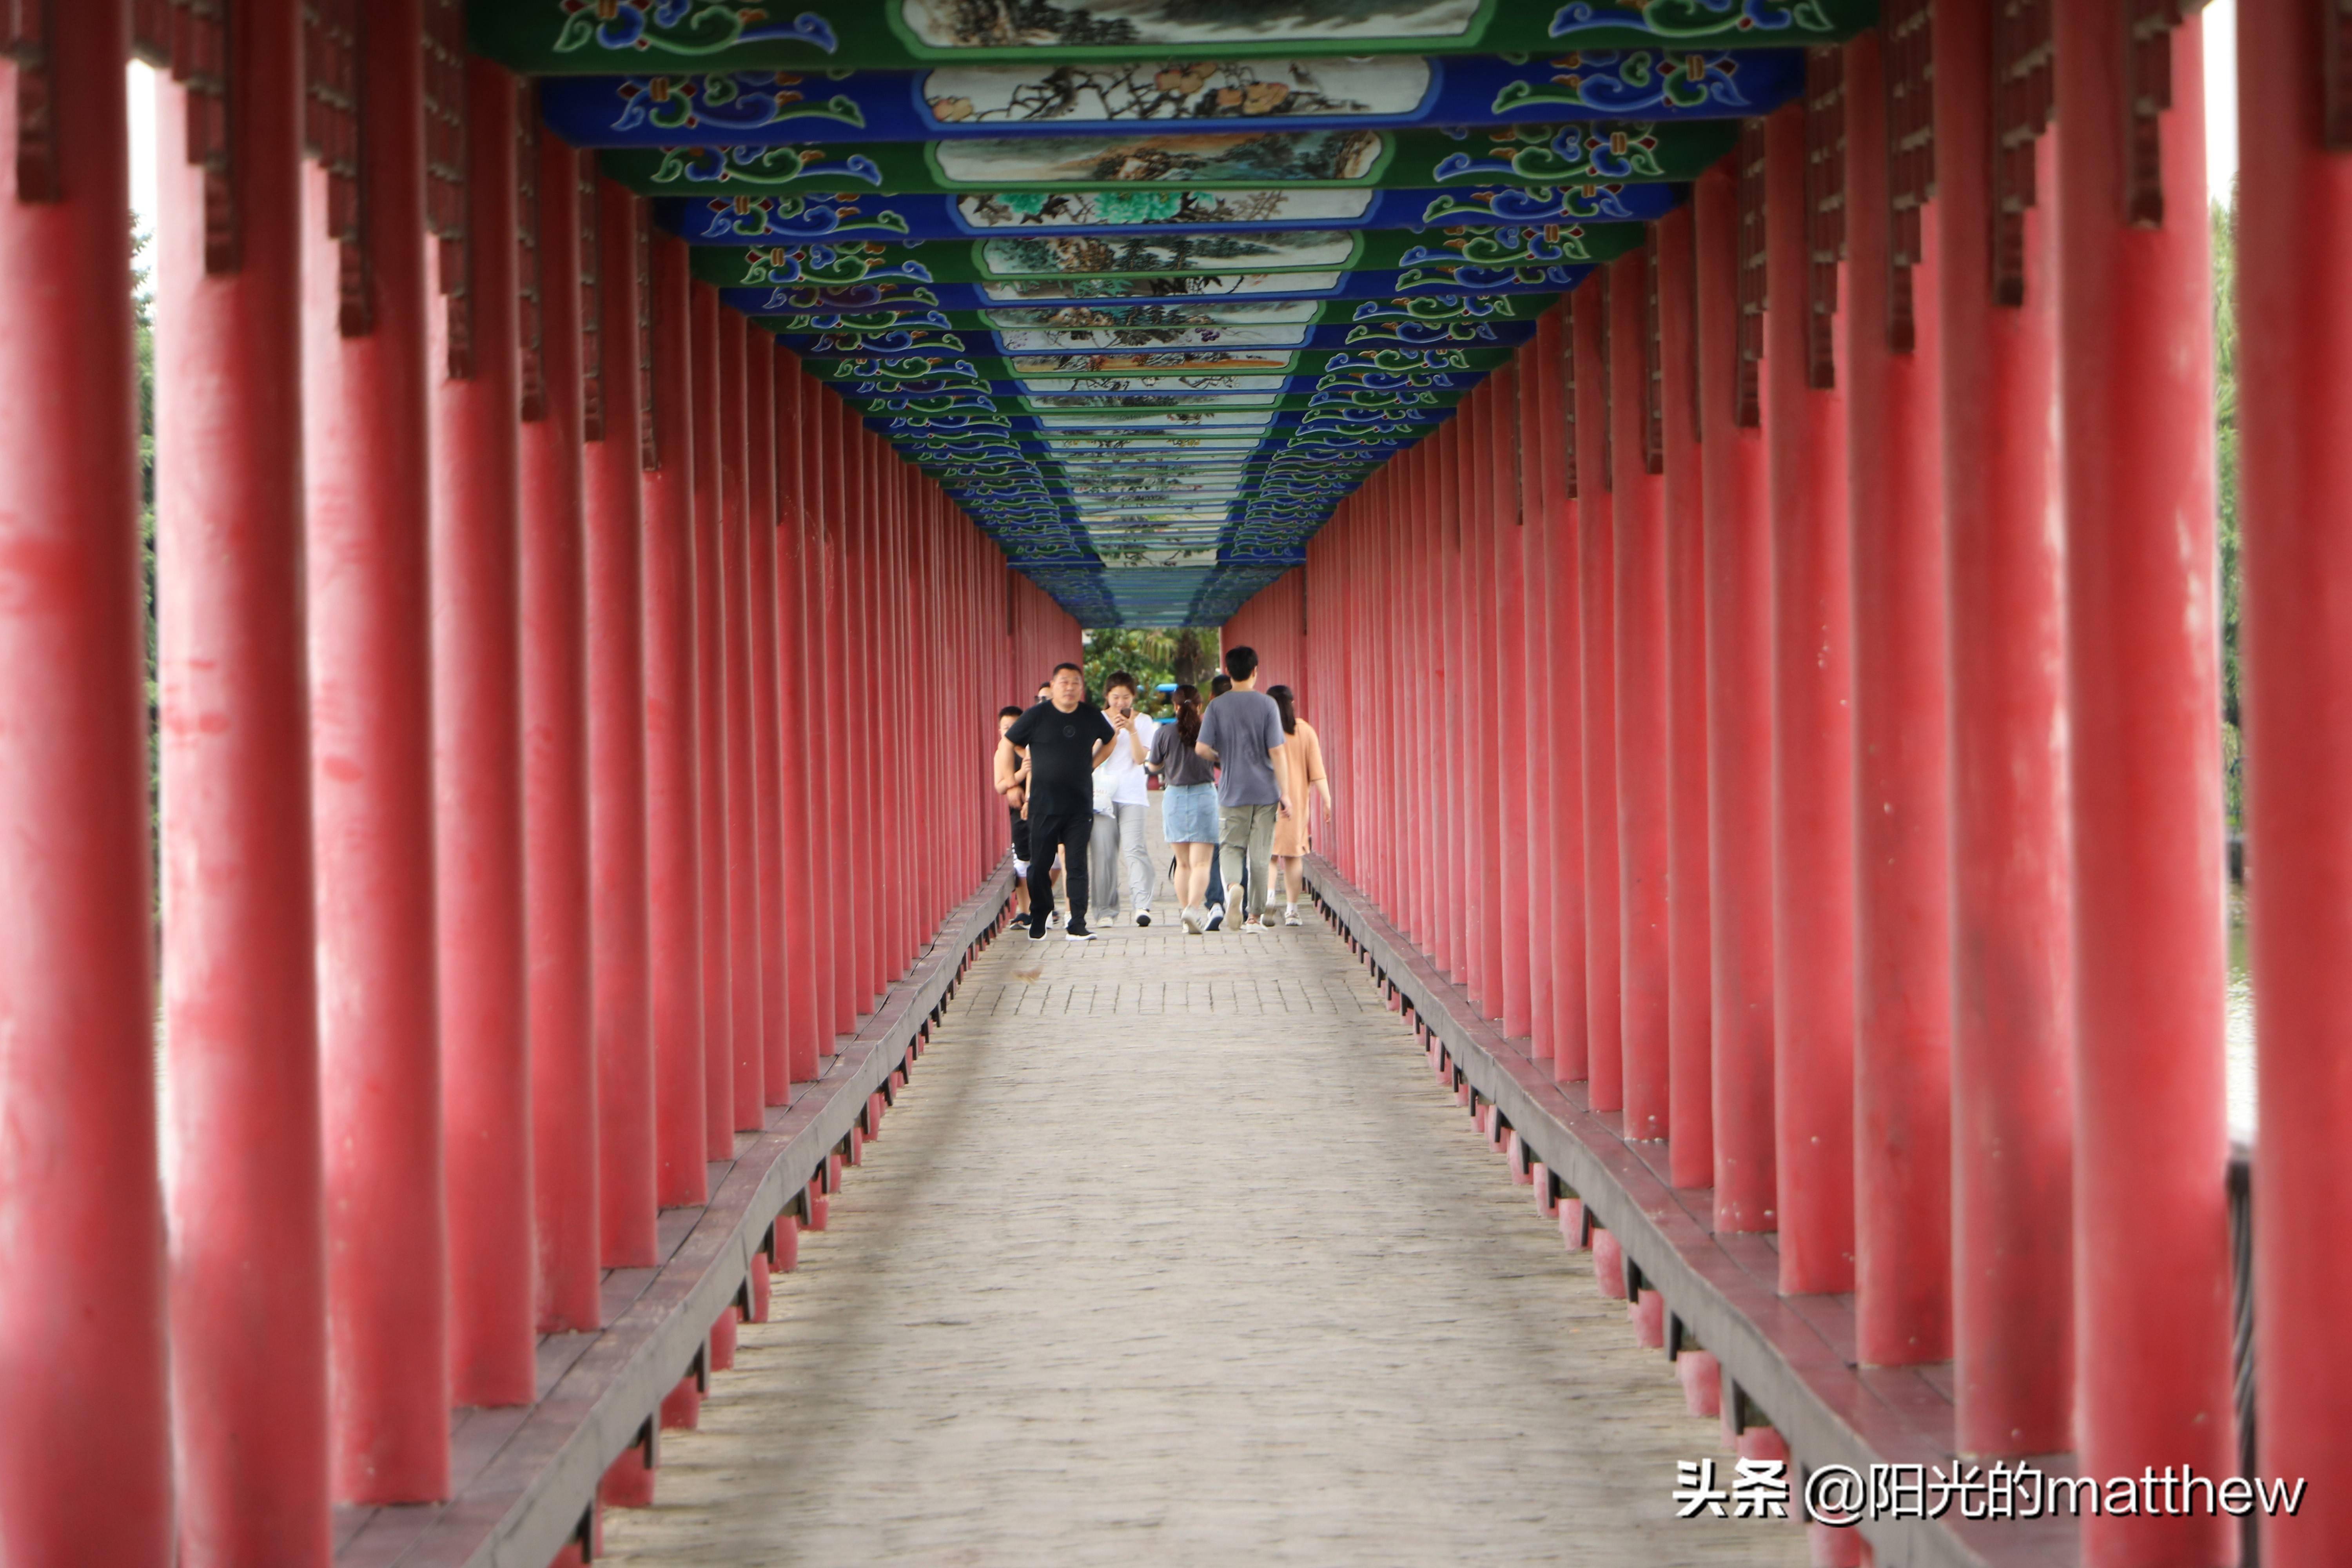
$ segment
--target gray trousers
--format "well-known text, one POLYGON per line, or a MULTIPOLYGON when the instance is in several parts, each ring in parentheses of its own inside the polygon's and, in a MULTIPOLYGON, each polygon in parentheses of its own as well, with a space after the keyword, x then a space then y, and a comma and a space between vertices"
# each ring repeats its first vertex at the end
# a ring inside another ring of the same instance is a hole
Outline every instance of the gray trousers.
MULTIPOLYGON (((1220 835, 1221 848, 1234 850, 1245 857, 1250 891, 1264 911, 1274 909, 1271 868, 1271 849, 1279 807, 1274 804, 1221 806, 1220 835)), ((1228 909, 1229 918, 1236 919, 1257 911, 1228 909)), ((1230 879, 1239 868, 1226 861, 1223 873, 1230 879)))
POLYGON ((1122 906, 1118 892, 1124 882, 1125 907, 1137 913, 1150 909, 1157 878, 1150 864, 1146 804, 1114 805, 1111 814, 1095 813, 1091 836, 1089 861, 1090 880, 1097 908, 1114 912, 1122 906))

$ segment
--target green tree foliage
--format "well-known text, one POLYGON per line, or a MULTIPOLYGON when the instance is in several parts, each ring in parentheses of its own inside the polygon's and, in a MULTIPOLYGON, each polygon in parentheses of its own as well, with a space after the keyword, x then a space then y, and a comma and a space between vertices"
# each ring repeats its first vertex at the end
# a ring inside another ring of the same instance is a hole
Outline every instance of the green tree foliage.
POLYGON ((2236 405, 2236 359, 2238 323, 2235 304, 2234 227, 2236 208, 2234 185, 2229 206, 2213 205, 2210 213, 2214 314, 2218 574, 2221 605, 2221 680, 2225 805, 2229 827, 2235 832, 2242 824, 2242 769, 2240 732, 2240 633, 2242 594, 2240 551, 2239 441, 2236 405))
POLYGON ((1122 669, 1138 678, 1143 707, 1155 713, 1167 710, 1167 700, 1154 689, 1160 683, 1199 683, 1216 668, 1217 633, 1215 628, 1097 628, 1086 631, 1083 660, 1089 691, 1099 696, 1109 673, 1122 669))

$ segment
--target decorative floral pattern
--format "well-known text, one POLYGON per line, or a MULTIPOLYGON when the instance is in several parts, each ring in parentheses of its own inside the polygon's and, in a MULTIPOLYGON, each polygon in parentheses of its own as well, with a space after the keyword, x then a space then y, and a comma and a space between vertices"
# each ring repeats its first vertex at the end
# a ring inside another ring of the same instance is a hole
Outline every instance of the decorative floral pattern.
POLYGON ((616 0, 562 0, 562 21, 553 47, 561 54, 596 49, 691 57, 710 56, 748 43, 800 43, 830 56, 839 47, 834 27, 816 13, 803 12, 790 20, 771 22, 766 9, 703 0, 655 0, 650 4, 616 0))

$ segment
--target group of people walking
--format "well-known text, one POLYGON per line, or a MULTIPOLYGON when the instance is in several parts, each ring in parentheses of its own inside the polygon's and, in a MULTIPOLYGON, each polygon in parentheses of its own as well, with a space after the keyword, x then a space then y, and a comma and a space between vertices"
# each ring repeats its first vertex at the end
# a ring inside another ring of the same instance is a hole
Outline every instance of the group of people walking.
POLYGON ((1010 810, 1015 864, 1025 889, 1024 920, 1034 941, 1060 923, 1068 941, 1090 941, 1089 894, 1102 892, 1103 924, 1118 920, 1121 879, 1135 924, 1150 927, 1157 882, 1146 818, 1151 781, 1161 784, 1162 835, 1172 851, 1171 879, 1179 921, 1190 935, 1224 929, 1230 913, 1240 930, 1297 924, 1302 861, 1312 847, 1311 808, 1332 811, 1332 796, 1318 738, 1286 685, 1257 691, 1258 656, 1247 647, 1230 649, 1206 703, 1190 683, 1175 688, 1173 717, 1159 721, 1139 710, 1136 680, 1124 671, 1108 676, 1099 709, 1089 699, 1081 667, 1057 665, 1032 707, 1000 710, 994 785, 1010 810), (1068 904, 1066 923, 1055 909, 1057 879, 1068 904), (1275 873, 1278 867, 1286 900, 1276 914, 1275 873))

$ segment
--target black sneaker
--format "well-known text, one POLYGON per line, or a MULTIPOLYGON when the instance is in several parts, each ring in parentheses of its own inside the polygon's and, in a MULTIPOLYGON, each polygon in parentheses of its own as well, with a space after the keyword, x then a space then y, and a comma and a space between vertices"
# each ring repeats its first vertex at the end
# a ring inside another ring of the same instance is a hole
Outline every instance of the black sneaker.
POLYGON ((1029 926, 1029 937, 1032 942, 1041 942, 1046 939, 1046 930, 1042 922, 1031 922, 1029 926))
POLYGON ((1148 927, 1151 925, 1152 921, 1150 913, 1147 910, 1138 911, 1135 917, 1135 923, 1139 927, 1148 927))
POLYGON ((1066 940, 1072 942, 1086 942, 1094 940, 1094 934, 1083 921, 1071 921, 1065 928, 1066 940))

